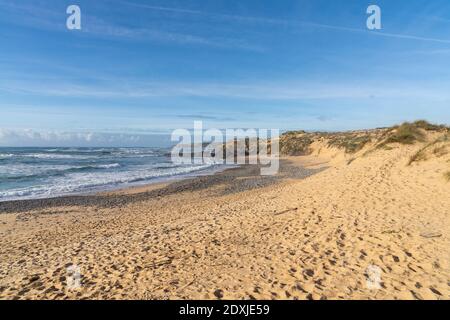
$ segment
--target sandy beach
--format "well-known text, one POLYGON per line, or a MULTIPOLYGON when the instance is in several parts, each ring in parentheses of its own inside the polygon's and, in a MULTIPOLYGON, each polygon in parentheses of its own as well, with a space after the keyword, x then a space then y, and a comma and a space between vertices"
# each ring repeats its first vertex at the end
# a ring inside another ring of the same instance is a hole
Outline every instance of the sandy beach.
POLYGON ((147 312, 180 318, 276 317, 283 313, 303 316, 305 309, 333 312, 317 301, 338 301, 337 308, 347 307, 340 301, 433 300, 450 301, 450 0, 370 1, 296 0, 274 1, 127 0, 115 1, 0 0, 1 51, 0 57, 0 302, 19 306, 14 300, 103 301, 137 300, 147 312))
POLYGON ((425 146, 425 142, 411 145, 398 145, 369 152, 370 145, 350 157, 338 149, 323 145, 317 142, 309 155, 283 158, 279 175, 271 177, 260 177, 258 167, 246 166, 227 170, 214 175, 102 194, 0 203, 0 299, 7 299, 320 299, 450 299, 450 183, 443 177, 449 169, 450 154, 430 155, 426 160, 409 163, 412 156, 425 146), (69 288, 67 284, 67 268, 77 266, 81 274, 81 287, 69 288), (370 273, 378 269, 379 280, 373 287, 370 273))

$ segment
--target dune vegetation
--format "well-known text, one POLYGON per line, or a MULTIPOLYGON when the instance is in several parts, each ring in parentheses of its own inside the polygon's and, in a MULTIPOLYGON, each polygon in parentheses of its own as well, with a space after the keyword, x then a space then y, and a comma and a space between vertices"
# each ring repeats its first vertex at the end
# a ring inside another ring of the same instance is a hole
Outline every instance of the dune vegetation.
MULTIPOLYGON (((427 142, 427 134, 430 133, 442 134, 423 149, 428 149, 433 146, 435 146, 439 143, 448 141, 448 136, 450 128, 444 125, 438 125, 432 124, 424 120, 419 120, 412 123, 408 122, 388 128, 380 128, 369 130, 360 130, 344 132, 320 132, 290 131, 283 134, 280 138, 280 146, 281 154, 286 155, 306 155, 312 152, 312 144, 316 142, 325 142, 328 147, 340 149, 344 151, 348 154, 353 154, 367 147, 388 149, 392 148, 394 144, 410 145, 422 142, 427 142)), ((446 147, 441 145, 434 149, 434 154, 446 153, 446 147)), ((423 154, 419 153, 416 156, 418 160, 423 154)), ((413 159, 413 162, 417 159, 413 159)))

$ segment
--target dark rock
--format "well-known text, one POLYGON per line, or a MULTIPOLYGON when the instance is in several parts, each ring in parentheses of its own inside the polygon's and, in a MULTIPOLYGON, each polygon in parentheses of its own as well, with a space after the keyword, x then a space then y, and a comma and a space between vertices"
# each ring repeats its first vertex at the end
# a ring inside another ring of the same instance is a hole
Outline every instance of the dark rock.
POLYGON ((223 295, 223 291, 224 290, 218 289, 214 291, 215 298, 216 297, 219 299, 223 298, 224 294, 223 295))

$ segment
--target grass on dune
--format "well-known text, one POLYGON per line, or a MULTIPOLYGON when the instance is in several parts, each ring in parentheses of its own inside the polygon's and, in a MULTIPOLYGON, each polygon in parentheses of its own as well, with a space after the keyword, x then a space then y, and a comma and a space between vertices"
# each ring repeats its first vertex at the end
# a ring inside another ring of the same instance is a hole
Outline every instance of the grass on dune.
POLYGON ((437 156, 438 157, 440 157, 447 154, 448 152, 447 147, 445 146, 438 146, 440 147, 436 147, 433 151, 433 154, 437 156))
POLYGON ((386 135, 385 140, 379 144, 379 147, 383 147, 388 144, 394 143, 407 144, 413 144, 416 142, 421 142, 425 141, 425 136, 424 131, 450 132, 450 128, 444 125, 438 125, 432 124, 424 120, 419 120, 412 123, 406 122, 398 126, 394 126, 386 135))
MULTIPOLYGON (((414 162, 426 160, 427 158, 427 150, 432 147, 439 143, 444 143, 448 141, 449 140, 449 136, 448 135, 444 135, 427 144, 411 156, 408 165, 410 165, 414 162)), ((433 154, 437 157, 443 156, 444 155, 448 153, 446 146, 447 145, 443 145, 439 146, 436 146, 432 151, 433 154)))
POLYGON ((346 134, 342 134, 331 137, 328 143, 329 146, 334 146, 338 148, 344 149, 346 153, 355 153, 362 149, 367 143, 371 142, 372 138, 368 135, 346 134))
POLYGON ((413 124, 406 122, 399 126, 394 129, 387 138, 384 142, 384 144, 396 143, 405 144, 412 144, 418 141, 424 141, 424 133, 418 127, 413 124))
POLYGON ((313 141, 312 137, 305 135, 295 136, 295 133, 286 136, 285 139, 280 140, 280 150, 282 154, 288 155, 292 156, 305 155, 310 153, 310 146, 313 141))
POLYGON ((449 127, 448 127, 444 125, 438 125, 432 124, 424 120, 418 120, 412 123, 415 127, 423 129, 427 131, 448 131, 449 127))
POLYGON ((409 160, 408 165, 408 166, 415 162, 422 161, 426 160, 427 158, 426 152, 425 152, 428 147, 429 146, 424 146, 426 147, 422 148, 417 152, 412 155, 409 160))
MULTIPOLYGON (((312 151, 311 144, 316 141, 326 141, 329 147, 334 147, 345 150, 346 154, 354 154, 373 142, 376 146, 365 152, 364 156, 378 149, 390 150, 396 146, 391 146, 396 143, 406 145, 411 145, 417 142, 426 142, 427 135, 426 131, 433 131, 443 133, 450 133, 450 127, 443 125, 438 125, 432 124, 424 120, 420 120, 413 122, 408 122, 388 128, 379 128, 371 130, 362 131, 334 132, 307 132, 302 130, 286 132, 280 137, 280 148, 281 154, 288 155, 304 155, 308 154, 312 151)), ((425 154, 419 153, 410 160, 413 162, 421 159, 425 154)), ((443 148, 436 149, 435 155, 448 152, 443 148)))

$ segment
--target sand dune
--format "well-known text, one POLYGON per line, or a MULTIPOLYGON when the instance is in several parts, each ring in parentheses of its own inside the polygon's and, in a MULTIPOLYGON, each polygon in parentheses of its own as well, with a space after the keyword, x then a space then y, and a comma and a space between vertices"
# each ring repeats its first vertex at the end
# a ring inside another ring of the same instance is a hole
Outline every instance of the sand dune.
MULTIPOLYGON (((427 145, 426 141, 411 145, 396 144, 370 151, 373 145, 368 145, 350 156, 320 141, 313 143, 311 155, 285 158, 279 178, 260 178, 249 168, 236 169, 215 175, 168 185, 92 197, 88 201, 78 200, 51 202, 42 201, 38 207, 18 203, 0 205, 0 271, 0 298, 99 299, 320 299, 450 299, 450 183, 445 178, 445 173, 450 170, 450 153, 425 150, 426 155, 409 164, 411 157, 427 145), (67 288, 67 268, 73 264, 81 269, 81 288, 67 288)), ((426 140, 432 141, 436 137, 429 133, 426 140)))

